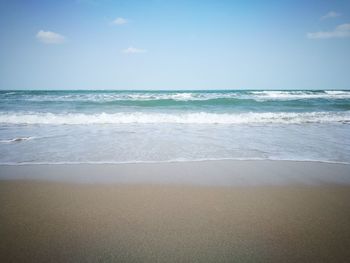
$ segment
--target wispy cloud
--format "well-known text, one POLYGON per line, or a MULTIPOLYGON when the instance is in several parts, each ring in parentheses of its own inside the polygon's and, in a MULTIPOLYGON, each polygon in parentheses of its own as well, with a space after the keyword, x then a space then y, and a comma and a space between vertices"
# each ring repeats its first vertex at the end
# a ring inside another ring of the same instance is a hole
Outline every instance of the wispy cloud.
POLYGON ((310 33, 306 34, 309 39, 324 39, 337 38, 341 38, 350 37, 350 24, 341 24, 343 25, 338 25, 334 30, 330 31, 322 31, 310 33))
POLYGON ((124 53, 127 54, 144 53, 148 51, 144 49, 135 48, 131 46, 121 51, 124 53))
POLYGON ((66 39, 63 35, 50 31, 45 31, 41 30, 36 34, 36 38, 41 42, 47 44, 61 44, 65 42, 66 40, 66 39))
POLYGON ((335 18, 341 16, 341 14, 337 12, 333 11, 328 12, 326 15, 325 15, 321 17, 321 20, 332 18, 335 18))
POLYGON ((117 25, 123 25, 128 23, 129 21, 127 19, 120 17, 116 18, 115 20, 113 20, 112 24, 117 25))

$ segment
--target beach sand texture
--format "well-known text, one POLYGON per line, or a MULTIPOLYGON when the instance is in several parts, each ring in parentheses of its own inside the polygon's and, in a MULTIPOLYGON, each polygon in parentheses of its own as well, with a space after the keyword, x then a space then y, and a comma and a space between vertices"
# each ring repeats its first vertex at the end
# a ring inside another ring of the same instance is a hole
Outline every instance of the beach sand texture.
MULTIPOLYGON (((229 186, 184 184, 134 183, 80 183, 18 179, 18 180, 0 180, 0 262, 7 262, 348 262, 350 255, 350 187, 346 184, 296 184, 290 183, 283 185, 233 185, 229 186)), ((47 167, 34 166, 45 174, 47 167)), ((151 169, 146 167, 142 172, 145 176, 151 169)), ((202 164, 223 167, 220 163, 202 164)), ((164 176, 171 176, 173 170, 169 170, 164 176)), ((243 173, 249 174, 248 170, 242 169, 243 173)), ((297 163, 295 167, 305 168, 297 163)), ((299 171, 295 168, 290 173, 299 171)), ((193 173, 199 170, 194 168, 193 173)))

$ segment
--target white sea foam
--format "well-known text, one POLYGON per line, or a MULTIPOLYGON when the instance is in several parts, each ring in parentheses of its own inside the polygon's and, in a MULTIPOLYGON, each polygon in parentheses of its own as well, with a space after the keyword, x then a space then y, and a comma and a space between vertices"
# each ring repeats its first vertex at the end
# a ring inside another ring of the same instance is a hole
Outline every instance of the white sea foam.
POLYGON ((315 99, 350 99, 350 91, 331 90, 321 91, 280 91, 267 90, 263 91, 229 91, 225 92, 221 91, 214 92, 198 91, 186 92, 182 91, 170 92, 164 92, 154 91, 144 92, 140 91, 136 92, 98 92, 85 93, 87 92, 76 93, 56 94, 58 93, 32 94, 18 94, 13 92, 1 94, 4 96, 3 100, 13 100, 31 101, 35 102, 39 101, 68 102, 94 102, 98 103, 118 101, 142 101, 163 100, 186 101, 201 101, 217 99, 252 99, 257 101, 276 100, 292 100, 315 99))
POLYGON ((240 113, 209 113, 205 112, 191 113, 152 113, 138 112, 106 113, 90 114, 74 113, 64 114, 42 113, 26 113, 22 114, 16 113, 0 113, 0 123, 15 124, 54 124, 58 125, 63 124, 109 124, 152 123, 208 124, 230 124, 279 123, 286 124, 335 122, 350 123, 350 111, 343 112, 304 112, 300 113, 292 112, 272 112, 258 113, 254 112, 240 113))
POLYGON ((17 138, 7 139, 0 139, 0 143, 16 143, 25 141, 33 139, 35 137, 15 137, 17 138))
POLYGON ((326 91, 322 92, 300 91, 253 91, 251 92, 254 96, 253 99, 262 100, 287 100, 308 99, 350 99, 350 91, 326 91))
POLYGON ((26 95, 20 96, 21 100, 28 101, 53 101, 82 102, 102 102, 125 101, 141 101, 164 100, 185 101, 208 100, 212 99, 229 98, 237 98, 239 97, 237 93, 222 93, 190 92, 170 92, 172 93, 164 92, 166 93, 158 92, 128 92, 122 93, 96 93, 60 95, 55 94, 53 95, 26 95))
POLYGON ((333 90, 329 90, 324 92, 327 94, 334 95, 341 95, 350 96, 350 91, 345 91, 333 90))

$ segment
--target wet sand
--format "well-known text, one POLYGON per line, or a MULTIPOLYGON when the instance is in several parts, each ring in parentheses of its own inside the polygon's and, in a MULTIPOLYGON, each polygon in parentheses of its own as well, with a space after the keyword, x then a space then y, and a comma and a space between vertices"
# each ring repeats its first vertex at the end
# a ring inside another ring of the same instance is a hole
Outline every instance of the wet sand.
POLYGON ((347 182, 349 165, 323 166, 319 163, 288 163, 284 166, 279 162, 257 163, 251 168, 244 162, 206 162, 194 165, 181 163, 162 166, 158 164, 130 166, 93 165, 88 169, 84 166, 24 166, 0 167, 0 208, 0 262, 347 262, 350 257, 350 186, 347 182), (59 171, 65 178, 64 169, 72 171, 71 178, 79 172, 87 174, 88 181, 74 180, 58 180, 51 171, 59 171), (132 171, 138 169, 138 176, 131 181, 120 181, 121 175, 132 171), (181 180, 186 175, 178 176, 173 174, 186 171, 192 172, 190 181, 181 180), (272 184, 271 178, 286 176, 290 179, 272 184), (156 173, 162 173, 169 181, 160 181, 156 173), (110 180, 99 181, 95 179, 102 174, 110 180), (3 179, 12 174, 17 174, 16 180, 3 179), (257 185, 251 183, 257 176, 261 179, 257 185), (235 166, 230 176, 238 178, 229 180, 230 167, 235 166), (116 174, 114 180, 110 178, 114 170, 116 174), (265 173, 271 173, 266 177, 260 177, 265 173), (259 170, 263 164, 268 168, 259 170), (34 172, 41 175, 35 179, 34 172), (238 179, 245 175, 247 180, 238 179))

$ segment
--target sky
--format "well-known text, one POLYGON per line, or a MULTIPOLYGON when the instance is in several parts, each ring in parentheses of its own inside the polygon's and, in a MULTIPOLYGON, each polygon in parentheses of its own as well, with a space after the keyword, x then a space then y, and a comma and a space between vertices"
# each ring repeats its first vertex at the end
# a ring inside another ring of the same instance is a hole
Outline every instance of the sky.
POLYGON ((183 0, 62 0, 58 1, 50 0, 0 0, 0 90, 17 89, 157 89, 161 90, 174 89, 350 89, 350 0, 295 1, 203 0, 199 1, 183 0))

